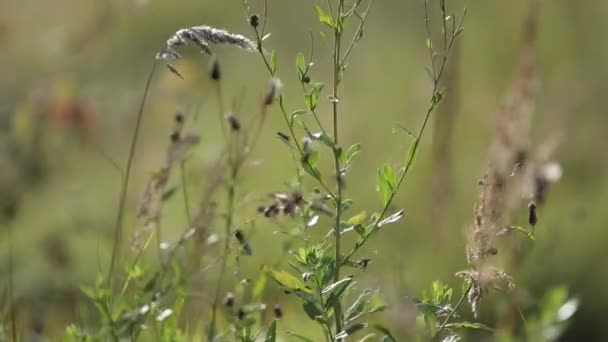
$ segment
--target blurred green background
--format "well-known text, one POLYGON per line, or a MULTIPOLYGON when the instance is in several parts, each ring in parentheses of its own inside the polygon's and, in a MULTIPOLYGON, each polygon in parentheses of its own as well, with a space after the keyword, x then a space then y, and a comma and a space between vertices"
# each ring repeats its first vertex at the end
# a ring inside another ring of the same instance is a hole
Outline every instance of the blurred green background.
MULTIPOLYGON (((0 200, 6 218, 0 221, 0 287, 6 292, 9 227, 15 256, 15 279, 20 316, 34 329, 39 328, 54 341, 68 323, 78 319, 79 285, 92 283, 99 269, 107 269, 120 187, 120 173, 110 160, 124 164, 144 84, 157 52, 178 28, 205 24, 252 36, 240 0, 88 0, 22 1, 1 0, 0 13, 0 200)), ((608 126, 608 46, 605 35, 608 30, 608 2, 602 1, 543 0, 538 41, 539 88, 532 126, 532 142, 539 144, 557 134, 561 141, 552 158, 563 167, 563 178, 551 188, 547 203, 540 212, 536 238, 521 266, 511 271, 517 284, 529 292, 529 307, 548 289, 563 284, 582 302, 563 340, 604 341, 603 316, 608 308, 608 251, 608 213, 602 209, 608 201, 608 156, 605 130, 608 126)), ((458 287, 454 272, 466 268, 465 234, 477 196, 476 183, 484 171, 494 130, 494 114, 507 93, 521 50, 521 32, 529 1, 471 1, 455 64, 460 76, 450 90, 455 94, 453 133, 447 144, 453 160, 445 193, 431 191, 436 164, 433 160, 433 131, 425 137, 415 168, 393 206, 405 209, 408 217, 375 237, 364 253, 373 259, 362 283, 379 288, 394 308, 383 316, 397 332, 405 324, 406 298, 417 295, 438 278, 458 287), (441 212, 433 210, 441 202, 441 212)), ((395 122, 414 130, 422 120, 431 89, 424 68, 427 64, 422 1, 386 0, 375 3, 362 41, 353 54, 344 81, 340 140, 345 146, 359 141, 364 148, 347 180, 347 190, 355 202, 355 210, 375 211, 380 205, 375 187, 376 169, 386 161, 395 166, 402 161, 409 142, 395 122)), ((164 69, 156 73, 148 102, 130 190, 126 223, 128 233, 138 226, 134 211, 147 176, 161 164, 173 124, 173 114, 178 108, 188 116, 187 129, 199 131, 203 140, 186 167, 192 199, 196 202, 205 179, 204 168, 219 154, 221 146, 213 88, 206 74, 209 58, 185 48, 185 59, 176 64, 185 78, 183 82, 164 69)), ((268 24, 271 35, 265 44, 278 52, 279 77, 283 80, 288 109, 303 107, 294 67, 297 51, 309 52, 311 31, 316 36, 314 78, 330 82, 330 47, 317 35, 322 28, 314 14, 313 1, 271 0, 268 24)), ((253 160, 244 174, 239 215, 242 220, 256 218, 255 207, 264 202, 268 192, 285 190, 284 182, 294 177, 291 158, 274 133, 286 128, 276 107, 269 117, 253 160)), ((241 101, 241 111, 256 107, 269 82, 258 55, 219 47, 227 98, 241 101)), ((242 261, 252 275, 262 263, 275 263, 281 254, 282 240, 271 221, 258 220, 253 238, 254 257, 242 261)), ((163 227, 167 239, 174 239, 187 226, 182 203, 178 199, 167 205, 163 227)), ((268 300, 281 301, 287 307, 286 324, 293 330, 303 330, 298 306, 275 288, 268 300)), ((324 102, 319 111, 324 121, 329 123, 328 103, 324 102)), ((461 9, 465 1, 447 1, 454 11, 461 9)), ((250 1, 254 11, 261 12, 260 2, 250 1)), ((525 223, 525 207, 517 219, 525 223)), ((318 226, 323 234, 329 226, 318 226)))

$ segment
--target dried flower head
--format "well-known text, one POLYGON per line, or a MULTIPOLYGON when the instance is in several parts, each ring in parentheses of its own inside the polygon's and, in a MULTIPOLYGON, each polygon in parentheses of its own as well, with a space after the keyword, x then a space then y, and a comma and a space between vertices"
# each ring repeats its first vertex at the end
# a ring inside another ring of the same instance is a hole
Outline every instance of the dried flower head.
POLYGON ((281 89, 282 87, 282 83, 278 78, 275 78, 271 79, 269 88, 264 98, 264 106, 268 106, 272 105, 277 95, 281 89))
POLYGON ((213 55, 212 46, 221 44, 234 45, 246 51, 256 51, 256 43, 242 35, 231 33, 225 30, 203 25, 178 30, 174 35, 167 39, 165 50, 157 54, 157 58, 168 62, 174 60, 182 58, 175 49, 180 46, 187 45, 189 41, 194 43, 205 53, 209 55, 213 55))

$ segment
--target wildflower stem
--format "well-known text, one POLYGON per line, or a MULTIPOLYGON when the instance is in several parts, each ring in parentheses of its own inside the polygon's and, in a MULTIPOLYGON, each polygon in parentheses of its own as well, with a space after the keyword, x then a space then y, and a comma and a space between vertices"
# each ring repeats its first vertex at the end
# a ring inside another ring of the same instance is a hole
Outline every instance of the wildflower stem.
POLYGON ((469 282, 469 284, 466 290, 465 290, 457 303, 448 314, 443 322, 439 327, 437 331, 432 335, 432 339, 435 339, 441 333, 455 313, 459 307, 460 307, 471 290, 473 285, 473 282, 469 282))
MULTIPOLYGON (((456 39, 458 34, 462 29, 462 24, 466 15, 466 7, 462 17, 458 24, 454 26, 448 41, 444 46, 443 56, 437 69, 434 61, 435 54, 430 39, 430 20, 428 10, 428 0, 425 0, 425 20, 427 32, 427 47, 430 53, 431 71, 432 81, 433 85, 428 107, 425 116, 411 145, 409 154, 395 188, 391 193, 379 216, 370 230, 370 232, 358 241, 348 254, 342 260, 342 265, 348 264, 351 258, 367 241, 379 227, 379 223, 384 219, 399 189, 406 179, 412 167, 420 145, 420 142, 424 134, 430 118, 432 114, 440 103, 442 94, 440 87, 443 76, 450 52, 456 39)), ((442 12, 443 28, 447 29, 445 22, 449 19, 444 6, 442 6, 442 12)))
POLYGON ((182 161, 180 167, 181 179, 184 202, 185 211, 189 227, 190 226, 192 225, 191 212, 189 200, 189 197, 187 189, 187 182, 185 170, 185 161, 182 161))
POLYGON ((17 341, 17 333, 16 310, 15 302, 14 285, 14 256, 12 234, 12 225, 9 225, 8 230, 8 282, 8 293, 10 316, 11 336, 13 341, 17 341))
MULTIPOLYGON (((344 0, 340 0, 336 15, 337 19, 334 30, 333 94, 332 104, 333 120, 333 139, 336 146, 339 144, 339 123, 338 119, 339 109, 339 89, 342 67, 341 46, 344 0)), ((335 226, 334 230, 335 238, 335 259, 334 282, 340 281, 341 255, 341 233, 340 228, 342 212, 342 199, 343 183, 341 179, 341 165, 338 147, 333 148, 337 193, 337 197, 334 197, 336 206, 335 226)), ((341 304, 340 300, 337 300, 334 306, 334 314, 336 330, 337 335, 343 330, 343 318, 341 304)))
POLYGON ((129 180, 133 162, 141 124, 143 118, 144 108, 146 100, 154 73, 158 64, 158 60, 155 60, 146 83, 144 92, 137 116, 135 128, 132 138, 129 154, 127 160, 127 165, 120 195, 119 205, 115 227, 115 231, 112 249, 111 261, 107 280, 109 285, 111 285, 117 260, 120 252, 120 248, 123 225, 123 221, 127 195, 129 180))

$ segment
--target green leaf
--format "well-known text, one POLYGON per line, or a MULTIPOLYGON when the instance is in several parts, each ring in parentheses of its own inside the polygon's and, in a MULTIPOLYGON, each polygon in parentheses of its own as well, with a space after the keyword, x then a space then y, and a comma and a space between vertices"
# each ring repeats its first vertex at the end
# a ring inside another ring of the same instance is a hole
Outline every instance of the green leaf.
POLYGON ((253 300, 256 301, 260 299, 266 286, 267 280, 267 278, 266 273, 260 273, 260 274, 253 287, 252 294, 253 300))
POLYGON ((310 111, 314 111, 316 109, 320 95, 324 87, 324 83, 314 83, 311 88, 309 92, 305 95, 305 103, 307 107, 310 111))
POLYGON ((469 329, 479 329, 489 331, 493 331, 493 329, 481 323, 473 322, 456 322, 454 323, 449 323, 445 325, 445 328, 469 329))
POLYGON ((326 24, 329 28, 334 29, 334 25, 335 26, 331 17, 327 14, 325 12, 319 5, 315 5, 315 9, 317 13, 319 19, 322 23, 326 24))
POLYGON ((362 211, 356 215, 349 218, 346 223, 348 225, 359 225, 363 223, 367 220, 367 215, 366 211, 362 211))
POLYGON ((340 301, 342 296, 345 292, 352 282, 352 277, 347 277, 336 282, 328 286, 322 290, 322 294, 329 294, 324 307, 328 308, 332 306, 336 303, 340 301))
POLYGON ((289 331, 288 330, 287 334, 294 337, 295 338, 301 341, 308 342, 314 342, 313 340, 302 335, 289 331))
POLYGON ((395 342, 397 341, 393 335, 391 334, 390 330, 383 326, 379 324, 376 324, 372 327, 376 330, 383 334, 382 340, 380 341, 385 342, 395 342))
POLYGON ((405 213, 403 209, 392 214, 381 221, 376 225, 379 227, 381 227, 387 224, 393 223, 398 221, 405 216, 405 213))
POLYGON ((289 290, 302 292, 310 294, 312 293, 311 289, 306 286, 298 277, 296 277, 285 271, 280 270, 276 270, 266 265, 262 265, 262 271, 270 275, 273 280, 278 284, 283 287, 289 290))
POLYGON ((177 187, 173 187, 169 189, 162 194, 161 201, 166 201, 169 199, 176 193, 177 187))
POLYGON ((367 327, 367 323, 355 323, 348 326, 343 330, 337 334, 336 334, 335 338, 336 340, 343 339, 367 327))
POLYGON ((304 170, 305 171, 312 176, 317 179, 321 176, 319 169, 318 171, 318 167, 319 153, 316 151, 310 151, 310 152, 302 157, 301 162, 302 166, 304 170))
POLYGON ((310 113, 310 111, 306 109, 299 109, 294 111, 293 111, 290 116, 290 120, 291 124, 299 117, 310 113))
POLYGON ((390 165, 385 164, 382 169, 378 169, 378 186, 382 201, 385 206, 387 205, 394 192, 396 189, 396 181, 394 173, 390 165))
POLYGON ((299 80, 302 81, 307 72, 307 68, 304 55, 303 54, 299 52, 297 55, 296 61, 296 65, 297 75, 299 80))
POLYGON ((270 58, 270 63, 269 61, 270 66, 270 70, 272 75, 273 75, 276 73, 277 67, 277 59, 276 52, 274 49, 271 53, 270 58))
POLYGON ((355 144, 351 146, 350 146, 346 152, 341 155, 341 160, 344 165, 350 165, 353 160, 360 152, 361 148, 360 144, 355 144))
POLYGON ((305 300, 302 305, 304 311, 310 319, 315 320, 313 321, 318 321, 319 317, 323 317, 323 313, 322 311, 316 304, 316 303, 311 300, 305 300))
POLYGON ((312 138, 321 142, 325 145, 333 149, 335 147, 335 143, 332 137, 327 134, 323 132, 312 133, 312 138))
POLYGON ((405 165, 406 165, 406 169, 409 170, 413 164, 414 164, 417 152, 417 140, 414 140, 410 145, 409 149, 408 150, 408 154, 405 165))
POLYGON ((275 320, 271 323, 269 328, 266 334, 265 340, 263 341, 268 342, 275 342, 276 340, 276 333, 277 321, 275 320))

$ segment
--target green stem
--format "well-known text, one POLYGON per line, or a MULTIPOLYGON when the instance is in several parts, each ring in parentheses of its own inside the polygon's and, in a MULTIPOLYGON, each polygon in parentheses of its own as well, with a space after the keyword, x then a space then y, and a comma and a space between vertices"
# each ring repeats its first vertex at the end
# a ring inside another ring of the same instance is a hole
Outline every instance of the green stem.
POLYGON ((432 339, 435 339, 441 332, 446 326, 457 310, 462 304, 470 291, 471 291, 473 284, 474 283, 470 282, 467 288, 463 293, 459 300, 452 310, 448 314, 445 319, 436 332, 432 335, 432 339))
MULTIPOLYGON (((344 0, 340 0, 336 15, 337 19, 334 31, 334 47, 333 80, 333 97, 332 101, 333 123, 333 139, 337 147, 339 143, 339 126, 338 115, 340 75, 342 67, 341 51, 342 21, 343 16, 344 0)), ((342 199, 343 183, 341 179, 341 171, 340 158, 338 150, 335 146, 333 151, 334 157, 335 172, 337 187, 337 197, 335 197, 336 211, 334 234, 335 234, 335 259, 334 282, 340 281, 340 269, 342 265, 341 258, 341 233, 340 228, 342 212, 342 199)), ((336 330, 337 335, 343 330, 343 322, 341 302, 337 300, 334 306, 334 314, 336 330)))
POLYGON ((146 83, 144 92, 137 116, 135 129, 133 134, 129 152, 125 174, 120 195, 119 205, 115 227, 114 239, 113 241, 111 261, 107 280, 109 285, 111 286, 117 259, 119 257, 124 215, 129 182, 130 176, 140 129, 143 117, 145 104, 155 70, 158 64, 158 60, 155 60, 146 83))

